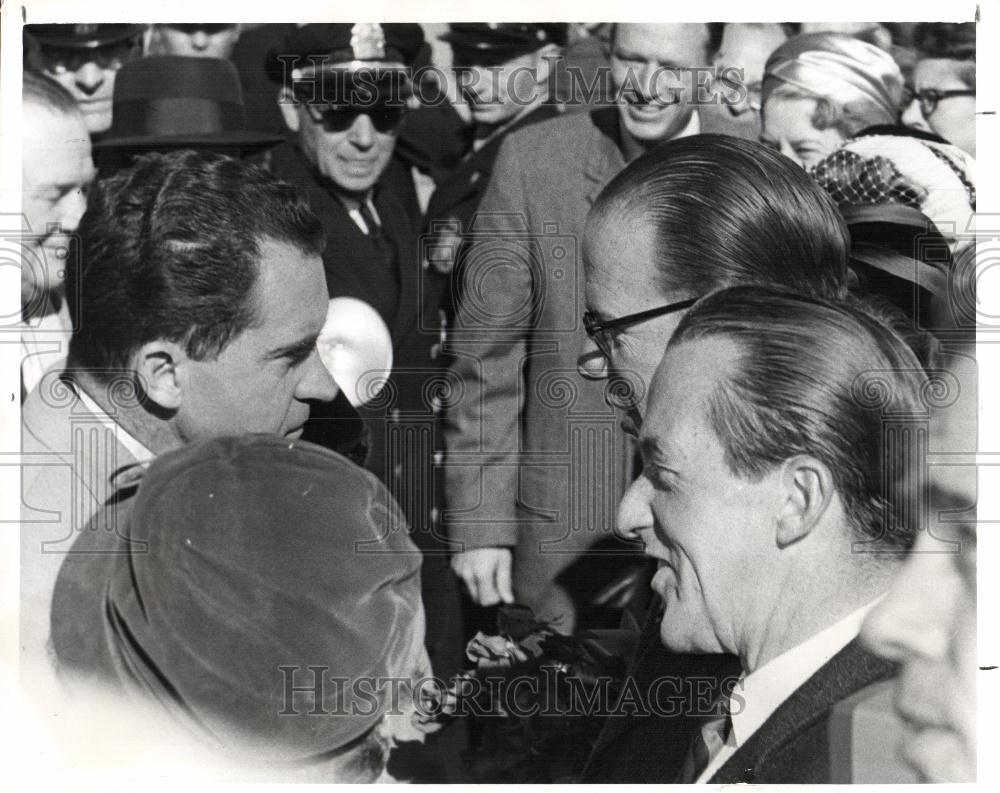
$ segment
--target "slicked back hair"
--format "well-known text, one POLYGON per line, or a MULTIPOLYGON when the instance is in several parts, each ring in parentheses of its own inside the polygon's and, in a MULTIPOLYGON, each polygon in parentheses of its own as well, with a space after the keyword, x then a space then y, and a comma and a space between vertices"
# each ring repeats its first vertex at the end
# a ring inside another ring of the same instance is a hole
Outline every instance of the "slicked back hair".
POLYGON ((834 298, 844 295, 848 284, 849 232, 834 202, 802 168, 763 144, 727 136, 706 134, 681 138, 661 144, 632 162, 604 188, 591 211, 591 216, 641 217, 653 231, 661 291, 686 292, 696 297, 714 289, 741 283, 773 283, 818 296, 834 298))
POLYGON ((99 380, 102 372, 126 369, 131 354, 145 344, 159 339, 180 343, 193 360, 212 360, 238 335, 257 321, 255 286, 257 282, 261 242, 268 240, 289 244, 307 255, 321 255, 325 243, 321 224, 295 189, 257 165, 220 155, 185 151, 142 156, 131 168, 95 184, 78 231, 80 242, 79 267, 67 269, 67 293, 79 295, 79 307, 70 304, 76 330, 70 343, 70 362, 73 367, 90 369, 99 380))
POLYGON ((911 546, 916 528, 910 503, 919 459, 918 424, 928 414, 922 400, 928 383, 922 367, 904 341, 877 318, 850 303, 819 300, 772 287, 740 286, 711 293, 684 315, 667 348, 700 339, 723 337, 738 346, 737 357, 725 367, 706 407, 707 418, 724 449, 727 465, 733 474, 755 481, 794 455, 809 455, 828 467, 853 530, 853 540, 872 550, 904 550, 911 546))

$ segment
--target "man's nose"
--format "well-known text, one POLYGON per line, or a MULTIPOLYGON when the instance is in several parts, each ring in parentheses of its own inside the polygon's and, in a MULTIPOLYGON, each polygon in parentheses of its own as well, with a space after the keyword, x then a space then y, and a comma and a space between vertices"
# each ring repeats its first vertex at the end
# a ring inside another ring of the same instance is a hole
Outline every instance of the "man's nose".
POLYGON ((607 379, 609 375, 609 362, 604 354, 593 340, 588 338, 585 342, 577 361, 578 374, 587 379, 607 379))
POLYGON ((304 364, 306 371, 296 391, 296 397, 301 401, 318 401, 325 402, 332 401, 338 394, 339 388, 322 361, 316 348, 304 364))
POLYGON ((71 233, 75 231, 78 227, 80 220, 86 209, 86 198, 83 189, 78 189, 66 196, 64 209, 60 214, 59 220, 61 227, 64 232, 71 233))
POLYGON ((653 518, 650 506, 652 491, 652 485, 645 476, 641 476, 630 485, 618 507, 615 533, 621 538, 634 541, 639 539, 641 530, 653 528, 653 518))
POLYGON ((92 94, 102 85, 105 79, 104 70, 93 62, 89 62, 80 66, 74 74, 74 79, 77 86, 87 94, 92 94))
POLYGON ((368 149, 374 146, 376 141, 376 131, 373 123, 369 115, 362 113, 354 121, 349 131, 349 141, 359 148, 364 149, 368 149))
POLYGON ((915 97, 905 109, 900 119, 904 125, 929 131, 929 127, 920 110, 919 102, 915 97))

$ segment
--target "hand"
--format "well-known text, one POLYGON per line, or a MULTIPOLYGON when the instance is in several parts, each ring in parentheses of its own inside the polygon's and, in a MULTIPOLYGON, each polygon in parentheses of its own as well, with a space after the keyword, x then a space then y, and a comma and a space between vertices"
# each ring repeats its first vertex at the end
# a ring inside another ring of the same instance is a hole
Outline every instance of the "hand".
POLYGON ((508 603, 514 602, 512 586, 512 550, 506 547, 484 547, 461 552, 454 555, 451 561, 452 570, 462 579, 473 601, 482 606, 493 606, 501 602, 508 603))
POLYGON ((516 643, 503 636, 489 636, 479 631, 469 642, 466 647, 466 657, 476 664, 477 669, 482 669, 509 666, 515 662, 526 662, 529 657, 516 643))

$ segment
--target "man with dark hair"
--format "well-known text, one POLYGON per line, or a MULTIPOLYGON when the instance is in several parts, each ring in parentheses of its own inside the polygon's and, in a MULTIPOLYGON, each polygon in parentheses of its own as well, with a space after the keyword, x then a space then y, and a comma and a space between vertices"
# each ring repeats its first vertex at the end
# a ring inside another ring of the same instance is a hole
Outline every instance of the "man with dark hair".
POLYGON ((976 37, 976 22, 955 24, 943 23, 922 23, 916 27, 914 34, 918 57, 913 76, 914 92, 903 114, 902 122, 919 129, 929 129, 975 158, 976 37))
POLYGON ((112 118, 112 101, 114 84, 117 72, 125 63, 141 55, 144 26, 132 24, 33 24, 24 26, 24 52, 25 68, 47 74, 66 88, 78 102, 92 136, 98 136, 110 129, 112 118))
POLYGON ((338 392, 314 345, 328 315, 320 256, 323 246, 322 226, 293 188, 258 167, 218 155, 189 152, 141 157, 133 168, 97 184, 80 225, 80 258, 67 275, 67 291, 79 298, 69 307, 74 326, 66 370, 49 372, 23 405, 23 450, 33 457, 22 469, 22 581, 21 646, 41 672, 46 664, 52 586, 76 535, 104 504, 116 504, 93 529, 111 543, 117 542, 119 515, 136 487, 142 465, 162 453, 200 439, 257 431, 299 437, 314 401, 332 400, 338 392))
MULTIPOLYGON (((403 508, 415 544, 427 553, 422 583, 425 602, 432 617, 428 625, 428 646, 433 664, 444 676, 460 670, 462 638, 457 618, 458 592, 447 565, 446 540, 441 536, 434 479, 435 452, 440 448, 440 435, 436 428, 442 395, 460 387, 442 371, 438 288, 427 278, 419 257, 418 232, 397 183, 385 180, 412 88, 408 72, 425 41, 417 24, 340 23, 308 25, 293 30, 270 54, 271 76, 281 84, 277 100, 292 140, 272 152, 271 169, 300 188, 325 228, 326 248, 322 251, 328 298, 351 297, 369 303, 379 314, 392 336, 392 367, 367 376, 366 383, 388 381, 379 398, 358 409, 371 432, 367 468, 380 477, 403 508)), ((325 411, 320 411, 306 428, 306 439, 324 443, 325 411)))
POLYGON ((501 146, 490 184, 478 209, 475 237, 464 260, 463 297, 451 346, 456 358, 452 371, 465 383, 463 398, 451 405, 446 424, 448 535, 459 545, 451 563, 477 605, 490 606, 517 598, 564 629, 571 629, 592 585, 592 574, 566 570, 596 542, 614 542, 610 531, 616 502, 626 480, 624 443, 613 411, 604 403, 602 387, 575 380, 576 361, 585 338, 581 326, 583 277, 577 248, 587 210, 602 186, 629 161, 660 142, 702 131, 693 98, 696 87, 693 67, 710 67, 721 38, 721 24, 618 24, 610 37, 610 68, 618 105, 535 124, 508 137, 501 146))
POLYGON ((36 385, 46 368, 65 357, 71 325, 63 280, 69 261, 71 240, 86 207, 86 193, 94 176, 90 142, 83 117, 72 95, 55 81, 41 74, 25 71, 23 78, 22 206, 26 228, 21 265, 21 301, 23 326, 22 391, 26 394, 36 385))
MULTIPOLYGON (((673 330, 695 300, 713 289, 754 282, 787 286, 818 297, 842 298, 848 285, 848 233, 833 201, 796 163, 760 143, 725 136, 701 135, 670 141, 632 162, 602 190, 588 216, 583 243, 586 301, 585 328, 589 336, 578 362, 582 376, 607 382, 609 395, 626 414, 625 427, 633 435, 641 425, 649 386, 673 330)), ((625 716, 607 719, 582 775, 585 782, 650 781, 672 779, 686 753, 686 734, 696 716, 688 708, 667 718, 625 716), (648 752, 651 742, 661 747, 661 752, 648 752)), ((720 680, 737 670, 731 656, 681 657, 664 649, 657 640, 655 603, 645 620, 630 672, 641 688, 667 676, 678 679, 720 680)), ((635 584, 629 608, 640 621, 649 596, 650 571, 635 584)))
POLYGON ((919 443, 909 442, 927 416, 924 372, 906 344, 885 325, 849 304, 832 303, 769 287, 740 286, 713 293, 694 306, 677 327, 653 381, 640 439, 644 469, 619 506, 619 533, 642 542, 659 566, 650 586, 665 604, 659 635, 667 649, 680 653, 730 653, 739 657, 742 675, 711 709, 712 717, 695 734, 677 782, 823 783, 832 781, 829 717, 832 706, 893 672, 893 666, 864 651, 856 639, 863 619, 881 597, 914 538, 909 490, 896 482, 915 476, 919 443))

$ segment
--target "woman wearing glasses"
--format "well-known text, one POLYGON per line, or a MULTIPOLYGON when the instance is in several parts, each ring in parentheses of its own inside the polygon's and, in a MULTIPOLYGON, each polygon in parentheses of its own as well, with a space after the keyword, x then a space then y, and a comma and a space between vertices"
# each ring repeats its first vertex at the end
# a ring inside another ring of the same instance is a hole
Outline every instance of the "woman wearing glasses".
POLYGON ((945 23, 924 23, 917 26, 915 40, 919 56, 913 75, 914 89, 911 100, 906 107, 902 119, 908 126, 933 132, 975 158, 976 39, 976 23, 949 24, 945 23))

